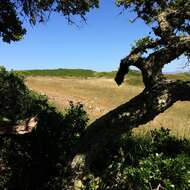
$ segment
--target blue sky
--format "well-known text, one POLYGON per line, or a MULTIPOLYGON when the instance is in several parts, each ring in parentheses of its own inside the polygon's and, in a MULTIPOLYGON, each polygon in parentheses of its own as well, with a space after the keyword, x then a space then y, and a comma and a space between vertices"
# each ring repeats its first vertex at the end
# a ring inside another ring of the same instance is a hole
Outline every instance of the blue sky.
MULTIPOLYGON (((101 1, 101 5, 99 9, 92 10, 87 16, 87 24, 76 22, 80 26, 69 25, 62 15, 53 15, 47 23, 43 24, 37 24, 34 28, 26 24, 27 29, 27 33, 23 40, 9 44, 4 43, 0 40, 0 50, 1 54, 0 65, 4 65, 7 69, 40 69, 63 68, 78 68, 91 69, 99 71, 109 71, 117 69, 121 58, 125 57, 129 53, 132 43, 139 38, 147 34, 151 31, 149 27, 139 20, 132 24, 129 21, 130 18, 134 18, 134 14, 125 12, 123 15, 119 15, 121 9, 118 9, 114 4, 114 0, 107 1, 101 1)), ((168 72, 180 71, 183 65, 178 65, 179 61, 167 66, 165 70, 168 72)))

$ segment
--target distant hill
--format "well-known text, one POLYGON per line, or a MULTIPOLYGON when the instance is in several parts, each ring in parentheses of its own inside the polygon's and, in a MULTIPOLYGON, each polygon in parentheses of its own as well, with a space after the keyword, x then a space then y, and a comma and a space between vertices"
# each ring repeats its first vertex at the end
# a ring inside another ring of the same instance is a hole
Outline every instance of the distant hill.
MULTIPOLYGON (((16 71, 19 73, 25 76, 40 76, 59 77, 80 77, 84 78, 93 77, 97 77, 114 78, 116 73, 116 71, 106 72, 99 72, 91 70, 83 69, 63 69, 59 68, 61 69, 51 69, 33 70, 28 70, 16 71)), ((140 72, 135 70, 131 70, 128 74, 126 78, 126 83, 133 85, 142 85, 142 80, 140 72)), ((171 79, 188 80, 190 80, 190 73, 177 73, 175 74, 166 74, 167 77, 171 79)))
MULTIPOLYGON (((105 77, 114 78, 116 71, 106 72, 97 72, 92 70, 82 69, 44 69, 46 70, 42 69, 44 70, 27 70, 17 71, 17 72, 26 76, 51 76, 68 77, 105 77)), ((134 75, 138 75, 141 74, 137 71, 130 71, 130 74, 134 75)))

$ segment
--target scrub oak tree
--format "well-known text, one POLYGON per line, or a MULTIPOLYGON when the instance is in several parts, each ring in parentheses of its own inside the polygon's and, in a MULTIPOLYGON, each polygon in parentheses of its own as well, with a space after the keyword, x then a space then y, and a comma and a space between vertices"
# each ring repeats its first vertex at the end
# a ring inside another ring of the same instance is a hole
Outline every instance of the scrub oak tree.
MULTIPOLYGON (((189 61, 190 55, 190 0, 118 0, 116 5, 122 6, 126 9, 130 9, 136 13, 136 19, 142 19, 145 23, 151 27, 152 31, 150 35, 138 40, 127 56, 121 60, 120 65, 114 81, 120 86, 124 80, 125 75, 129 72, 129 66, 136 66, 141 72, 145 88, 141 93, 132 99, 101 117, 89 126, 83 139, 73 156, 71 163, 71 169, 81 168, 84 172, 88 171, 96 156, 104 146, 115 138, 125 133, 130 129, 137 127, 150 121, 173 105, 177 101, 190 101, 190 81, 172 80, 166 78, 162 72, 163 67, 167 64, 172 64, 172 61, 184 55, 189 61)), ((81 171, 79 173, 75 172, 78 179, 80 179, 81 171)))

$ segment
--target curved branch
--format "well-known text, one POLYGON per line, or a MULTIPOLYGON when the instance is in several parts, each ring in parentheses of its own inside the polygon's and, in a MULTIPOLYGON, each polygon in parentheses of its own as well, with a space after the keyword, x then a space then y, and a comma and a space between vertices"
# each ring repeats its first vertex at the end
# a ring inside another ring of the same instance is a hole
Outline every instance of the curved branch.
MULTIPOLYGON (((158 72, 158 70, 162 69, 164 65, 169 63, 180 56, 188 50, 190 50, 190 36, 185 36, 181 37, 174 37, 170 38, 169 42, 167 43, 171 44, 151 54, 146 58, 146 62, 152 63, 151 66, 151 67, 155 68, 153 70, 158 72)), ((156 74, 155 72, 154 74, 156 74)))
MULTIPOLYGON (((187 51, 190 51, 190 37, 188 36, 176 37, 175 36, 170 38, 168 42, 170 44, 150 54, 147 58, 143 58, 141 55, 141 50, 143 50, 139 47, 135 48, 127 57, 121 60, 120 66, 115 78, 116 83, 119 85, 123 82, 124 78, 124 77, 128 72, 131 65, 135 66, 142 71, 143 81, 144 83, 146 88, 150 88, 151 87, 157 82, 165 80, 164 76, 162 74, 162 69, 164 65, 169 63, 183 54, 187 51)), ((160 40, 152 42, 145 47, 144 45, 144 48, 154 48, 158 46, 162 45, 163 42, 160 40)))
POLYGON ((91 127, 97 126, 104 120, 106 124, 100 127, 106 128, 108 125, 111 130, 111 126, 117 130, 124 128, 132 128, 137 127, 141 124, 146 123, 151 120, 159 114, 163 112, 177 101, 190 101, 190 81, 172 80, 166 80, 156 84, 150 89, 146 89, 141 93, 137 96, 132 99, 128 102, 120 106, 107 114, 93 123, 88 129, 89 131, 91 127), (110 122, 108 118, 113 118, 110 122), (125 113, 128 112, 128 114, 125 113))
POLYGON ((163 45, 163 41, 159 39, 158 39, 154 41, 150 41, 145 45, 139 47, 134 48, 128 56, 121 60, 120 65, 120 66, 116 75, 115 80, 118 85, 119 85, 123 82, 124 78, 124 77, 129 71, 129 67, 133 65, 134 66, 135 66, 143 72, 143 73, 146 72, 146 65, 144 64, 145 58, 144 58, 141 56, 143 52, 144 52, 148 49, 151 49, 161 45, 163 45))
POLYGON ((124 78, 124 77, 129 71, 129 67, 133 65, 134 66, 135 66, 141 70, 142 70, 141 66, 144 61, 144 59, 140 56, 140 52, 139 54, 131 54, 125 58, 121 60, 119 69, 118 70, 116 74, 115 80, 118 85, 119 85, 123 82, 124 78))

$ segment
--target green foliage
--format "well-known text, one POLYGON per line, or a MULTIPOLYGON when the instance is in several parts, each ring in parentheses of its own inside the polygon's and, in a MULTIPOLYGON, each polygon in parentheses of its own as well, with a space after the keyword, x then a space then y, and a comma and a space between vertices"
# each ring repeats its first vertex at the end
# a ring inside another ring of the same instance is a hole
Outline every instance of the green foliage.
POLYGON ((154 41, 150 36, 145 36, 147 37, 144 37, 136 41, 135 42, 134 47, 133 45, 132 49, 138 48, 136 47, 141 48, 143 49, 141 50, 147 50, 143 47, 147 47, 146 46, 154 41))
POLYGON ((38 167, 41 169, 36 168, 37 172, 46 170, 46 174, 42 173, 39 181, 39 175, 32 183, 34 184, 29 188, 34 189, 39 189, 40 186, 43 189, 53 189, 54 186, 58 186, 59 182, 58 180, 60 176, 65 175, 65 168, 69 157, 72 151, 77 144, 85 130, 87 123, 88 119, 86 113, 83 108, 83 106, 79 103, 75 105, 71 102, 69 108, 63 113, 58 112, 54 107, 50 107, 39 115, 37 128, 33 131, 32 136, 33 143, 32 150, 33 150, 32 157, 34 157, 38 163, 38 167))
POLYGON ((0 119, 1 125, 5 125, 6 123, 12 125, 28 117, 34 116, 39 113, 44 109, 46 109, 47 105, 47 98, 44 96, 37 95, 37 94, 29 90, 24 83, 24 78, 16 73, 12 71, 8 72, 5 68, 1 67, 0 70, 0 119))
POLYGON ((28 190, 51 189, 55 186, 58 187, 59 182, 60 176, 65 175, 65 169, 68 158, 71 152, 78 142, 86 127, 88 119, 82 105, 79 103, 75 105, 71 102, 69 108, 63 113, 58 112, 55 108, 49 105, 47 109, 40 113, 38 117, 38 124, 36 129, 34 129, 31 133, 23 135, 16 135, 2 136, 0 140, 0 189, 28 190))
POLYGON ((20 40, 26 32, 26 30, 22 28, 22 22, 20 21, 15 9, 15 4, 12 2, 8 0, 2 0, 4 1, 0 1, 0 37, 2 37, 3 41, 6 42, 10 43, 11 40, 14 41, 20 40))
POLYGON ((131 133, 127 134, 120 139, 108 144, 104 151, 100 153, 91 169, 95 173, 84 181, 84 185, 86 185, 86 189, 91 189, 88 187, 94 186, 98 189, 116 189, 123 190, 121 189, 138 190, 140 189, 145 190, 153 189, 161 185, 165 189, 174 189, 178 190, 182 189, 187 190, 190 188, 190 141, 185 139, 181 140, 174 136, 170 135, 169 130, 162 128, 161 129, 152 131, 150 136, 142 137, 134 137, 131 133))
POLYGON ((23 28, 23 24, 20 20, 27 20, 33 25, 34 25, 38 22, 45 22, 49 17, 52 12, 55 12, 60 13, 66 17, 69 22, 72 22, 71 16, 76 15, 78 15, 85 19, 84 17, 85 15, 91 8, 98 7, 99 1, 97 0, 88 0, 90 1, 82 0, 69 0, 65 1, 49 0, 23 0, 1 0, 0 3, 0 37, 2 37, 3 41, 6 42, 10 43, 12 41, 17 41, 21 39, 26 32, 26 29, 23 28))
POLYGON ((53 70, 32 70, 20 71, 16 71, 19 73, 25 76, 48 76, 55 77, 53 76, 60 77, 94 77, 95 73, 95 71, 82 69, 53 69, 55 70, 51 69, 53 70))
POLYGON ((189 35, 190 31, 189 22, 189 18, 188 14, 183 14, 186 12, 188 13, 190 9, 190 3, 189 1, 181 0, 133 0, 116 0, 117 7, 118 6, 122 6, 126 9, 131 9, 135 14, 136 12, 137 18, 140 18, 144 20, 146 24, 152 25, 152 28, 156 36, 162 36, 160 29, 158 18, 158 14, 165 12, 166 14, 168 10, 175 12, 171 14, 167 17, 167 21, 169 21, 170 25, 170 30, 177 35, 180 33, 186 34, 188 33, 189 35))
POLYGON ((30 138, 21 137, 17 137, 13 135, 14 136, 5 136, 1 137, 0 142, 0 174, 1 172, 0 179, 0 189, 7 189, 5 188, 12 189, 28 189, 29 184, 28 181, 30 177, 29 175, 31 162, 32 161, 31 154, 31 143, 30 138))
MULTIPOLYGON (((21 74, 27 77, 28 76, 42 76, 59 77, 85 77, 83 78, 92 77, 101 77, 110 78, 114 78, 116 71, 104 72, 97 72, 92 70, 80 69, 57 69, 53 70, 54 69, 50 70, 33 70, 17 71, 18 74, 21 74)), ((129 72, 129 76, 133 77, 138 77, 140 76, 140 72, 134 70, 130 70, 129 72)))
MULTIPOLYGON (((21 103, 23 97, 27 92, 26 86, 25 86, 23 82, 23 78, 16 74, 12 72, 8 72, 4 69, 6 68, 1 67, 0 70, 0 116, 2 121, 5 117, 5 119, 9 119, 15 121, 19 118, 15 118, 16 114, 17 113, 21 112, 22 108, 21 103)), ((19 113, 17 117, 21 117, 19 113)))
POLYGON ((39 119, 37 127, 33 132, 39 141, 43 141, 45 145, 50 150, 45 150, 48 151, 52 151, 51 156, 52 156, 56 159, 59 158, 59 155, 64 156, 62 155, 68 156, 74 145, 77 143, 84 131, 88 121, 88 118, 82 104, 79 103, 75 105, 71 102, 70 101, 70 106, 69 108, 65 110, 65 114, 56 111, 55 107, 51 107, 40 114, 39 115, 38 119, 39 119))
POLYGON ((138 168, 130 167, 125 169, 124 171, 124 175, 126 175, 128 180, 129 181, 127 185, 128 187, 132 187, 132 189, 144 189, 157 188, 159 184, 165 189, 170 190, 176 189, 178 190, 182 189, 187 190, 190 188, 190 170, 189 172, 190 166, 190 159, 189 157, 185 155, 181 155, 177 156, 174 158, 167 158, 161 153, 162 154, 155 153, 157 154, 152 154, 147 158, 139 162, 138 168))

